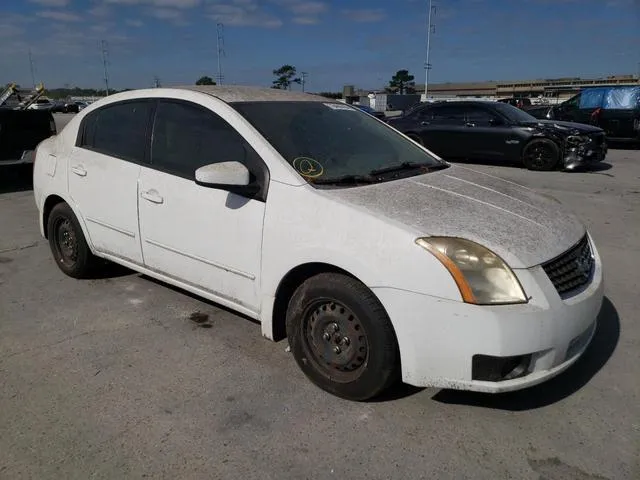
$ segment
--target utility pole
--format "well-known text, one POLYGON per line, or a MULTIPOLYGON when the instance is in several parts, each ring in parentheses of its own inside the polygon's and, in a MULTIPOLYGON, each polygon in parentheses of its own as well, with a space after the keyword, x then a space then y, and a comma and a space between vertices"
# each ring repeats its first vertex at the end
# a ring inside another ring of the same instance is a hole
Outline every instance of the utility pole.
POLYGON ((156 88, 160 88, 161 86, 159 77, 157 75, 155 76, 154 77, 154 87, 156 88))
POLYGON ((31 48, 29 46, 28 55, 29 55, 30 69, 33 86, 35 89, 36 87, 36 83, 34 69, 34 65, 31 48))
POLYGON ((305 88, 306 78, 308 74, 307 72, 301 72, 301 80, 302 92, 305 92, 305 88))
POLYGON ((429 73, 432 67, 430 63, 430 41, 431 33, 435 33, 435 25, 432 21, 432 14, 435 15, 436 11, 436 6, 432 5, 432 0, 428 0, 427 30, 426 49, 425 74, 425 102, 427 99, 428 95, 429 73))
POLYGON ((217 84, 221 85, 224 77, 223 75, 221 57, 225 56, 224 45, 224 25, 221 23, 217 23, 217 74, 216 81, 217 79, 217 84))
POLYGON ((109 94, 109 88, 108 71, 107 67, 108 63, 108 45, 105 40, 101 40, 100 45, 102 54, 102 58, 104 71, 104 78, 106 90, 106 96, 110 95, 109 94))

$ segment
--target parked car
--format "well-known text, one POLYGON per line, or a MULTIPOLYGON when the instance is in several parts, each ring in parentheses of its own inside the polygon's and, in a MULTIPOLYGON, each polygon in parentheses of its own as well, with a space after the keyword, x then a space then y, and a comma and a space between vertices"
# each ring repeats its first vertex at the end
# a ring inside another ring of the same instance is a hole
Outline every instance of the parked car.
POLYGON ((33 162, 33 153, 38 144, 42 141, 57 133, 55 122, 49 110, 36 111, 32 110, 17 110, 10 108, 0 108, 0 165, 28 164, 33 162))
POLYGON ((499 99, 498 102, 504 103, 523 109, 532 105, 531 99, 522 97, 514 97, 510 98, 499 99))
POLYGON ((352 105, 355 107, 381 120, 386 121, 386 115, 382 112, 376 110, 367 105, 363 105, 357 104, 359 105, 352 105))
POLYGON ((555 118, 554 113, 554 105, 532 105, 534 106, 522 108, 525 112, 536 118, 546 120, 555 118))
POLYGON ((553 170, 559 168, 570 169, 604 160, 608 151, 604 132, 601 128, 581 124, 537 119, 519 108, 500 102, 470 101, 432 103, 416 109, 409 114, 389 119, 388 123, 441 157, 452 160, 461 158, 479 160, 517 162, 532 170, 553 170))
POLYGON ((613 86, 609 87, 601 87, 587 88, 570 99, 557 106, 553 110, 553 116, 558 119, 595 125, 601 127, 606 133, 607 137, 610 141, 627 142, 640 142, 640 86, 613 86))
POLYGON ((47 99, 40 98, 35 102, 28 107, 29 110, 50 110, 54 107, 55 103, 48 99, 47 99))
POLYGON ((376 396, 400 379, 412 385, 496 392, 520 389, 545 381, 568 368, 582 355, 592 338, 603 297, 602 264, 593 240, 583 224, 554 200, 512 182, 447 163, 391 127, 347 105, 307 93, 228 86, 192 86, 181 88, 157 88, 119 93, 100 100, 76 115, 57 136, 38 146, 34 170, 34 193, 41 233, 49 242, 54 261, 65 274, 77 278, 89 277, 100 267, 99 256, 209 299, 261 322, 262 336, 275 340, 287 337, 294 358, 310 380, 327 391, 347 399, 362 400, 376 396))

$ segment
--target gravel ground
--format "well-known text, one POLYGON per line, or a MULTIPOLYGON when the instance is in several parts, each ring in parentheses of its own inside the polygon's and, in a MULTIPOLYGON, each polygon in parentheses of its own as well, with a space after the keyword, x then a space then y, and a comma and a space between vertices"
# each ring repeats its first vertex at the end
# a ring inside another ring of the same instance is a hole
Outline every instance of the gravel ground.
POLYGON ((596 172, 534 173, 513 167, 485 166, 476 167, 555 196, 577 212, 592 231, 604 261, 607 295, 594 341, 582 360, 560 377, 526 391, 496 396, 432 389, 401 387, 385 398, 369 403, 350 403, 321 392, 303 377, 283 342, 273 343, 261 338, 259 325, 212 304, 137 274, 116 268, 104 279, 77 282, 63 275, 53 263, 46 241, 39 236, 28 169, 6 169, 0 176, 0 479, 176 478, 183 479, 278 479, 391 478, 579 480, 640 478, 640 374, 637 366, 640 337, 638 288, 640 284, 640 151, 611 150, 608 163, 596 172))

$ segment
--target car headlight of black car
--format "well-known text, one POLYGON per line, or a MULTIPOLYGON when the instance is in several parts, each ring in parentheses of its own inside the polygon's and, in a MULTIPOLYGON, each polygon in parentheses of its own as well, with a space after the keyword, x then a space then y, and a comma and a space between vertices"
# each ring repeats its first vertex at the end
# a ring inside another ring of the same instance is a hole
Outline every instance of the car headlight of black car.
POLYGON ((572 135, 568 137, 567 136, 566 141, 567 145, 571 147, 578 147, 583 146, 589 143, 591 140, 588 136, 584 135, 572 135))

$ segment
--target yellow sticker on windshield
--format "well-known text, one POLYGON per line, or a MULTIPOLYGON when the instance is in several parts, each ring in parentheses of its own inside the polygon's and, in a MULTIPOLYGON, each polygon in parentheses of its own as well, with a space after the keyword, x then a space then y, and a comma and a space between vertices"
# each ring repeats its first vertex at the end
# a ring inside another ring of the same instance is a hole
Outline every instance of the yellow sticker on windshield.
POLYGON ((321 176, 324 172, 323 166, 317 161, 311 158, 307 157, 298 157, 293 160, 292 165, 302 176, 309 178, 316 178, 321 176))

